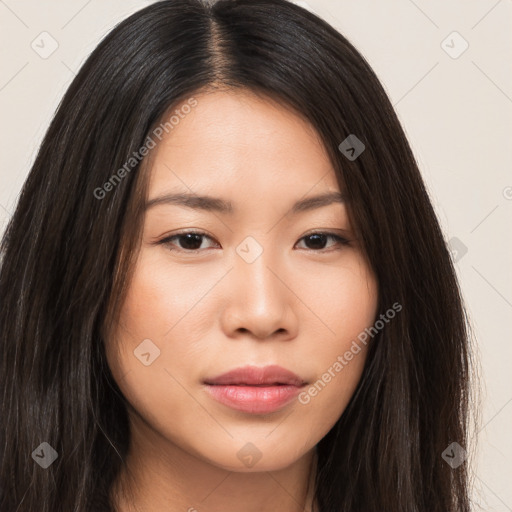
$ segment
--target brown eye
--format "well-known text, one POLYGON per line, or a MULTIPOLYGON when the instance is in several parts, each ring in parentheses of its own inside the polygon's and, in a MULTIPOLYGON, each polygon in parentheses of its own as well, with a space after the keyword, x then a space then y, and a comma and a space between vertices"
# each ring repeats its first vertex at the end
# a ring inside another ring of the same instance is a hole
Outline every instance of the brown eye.
POLYGON ((314 234, 306 237, 304 239, 306 242, 306 246, 310 249, 324 249, 327 242, 328 238, 325 234, 314 234))
POLYGON ((176 237, 179 242, 180 248, 191 250, 196 250, 200 248, 202 244, 202 235, 192 233, 180 235, 176 237))
POLYGON ((214 240, 206 234, 201 232, 194 232, 184 232, 167 237, 158 243, 167 246, 171 250, 187 252, 192 252, 207 248, 209 247, 202 247, 204 239, 214 240))
POLYGON ((319 233, 314 233, 304 236, 301 240, 305 241, 306 248, 315 251, 319 251, 324 250, 329 239, 333 240, 340 245, 349 245, 349 241, 342 237, 334 233, 330 233, 318 232, 319 233))

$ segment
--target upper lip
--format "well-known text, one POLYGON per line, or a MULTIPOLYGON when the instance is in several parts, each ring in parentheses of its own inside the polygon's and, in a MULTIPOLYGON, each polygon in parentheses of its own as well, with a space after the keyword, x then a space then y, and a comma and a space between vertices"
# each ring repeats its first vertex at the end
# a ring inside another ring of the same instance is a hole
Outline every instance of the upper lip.
POLYGON ((293 372, 277 365, 270 365, 264 367, 248 366, 237 368, 212 378, 208 378, 204 380, 204 384, 217 385, 286 385, 303 386, 306 382, 293 372))

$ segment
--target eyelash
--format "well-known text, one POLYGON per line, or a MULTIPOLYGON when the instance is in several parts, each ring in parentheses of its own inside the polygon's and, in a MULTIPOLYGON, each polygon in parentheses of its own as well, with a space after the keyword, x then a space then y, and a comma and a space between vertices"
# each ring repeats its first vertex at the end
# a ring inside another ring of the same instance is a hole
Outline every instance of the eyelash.
MULTIPOLYGON (((171 251, 182 252, 191 254, 195 254, 206 249, 187 249, 172 247, 171 241, 182 236, 188 235, 188 234, 201 236, 214 240, 208 234, 201 231, 186 231, 172 235, 155 243, 158 245, 164 245, 171 251)), ((314 235, 324 235, 337 241, 342 246, 349 246, 351 242, 337 234, 331 232, 319 231, 315 231, 303 236, 299 241, 314 235)), ((332 247, 327 249, 321 249, 317 250, 313 249, 305 249, 317 253, 333 251, 332 247)))

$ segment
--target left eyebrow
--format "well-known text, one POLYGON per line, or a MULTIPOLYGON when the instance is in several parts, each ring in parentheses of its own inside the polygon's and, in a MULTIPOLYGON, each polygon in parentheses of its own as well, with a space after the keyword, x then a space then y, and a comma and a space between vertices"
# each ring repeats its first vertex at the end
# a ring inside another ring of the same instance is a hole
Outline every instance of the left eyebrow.
POLYGON ((300 200, 295 203, 292 208, 291 213, 295 214, 314 209, 330 205, 331 204, 338 203, 345 204, 345 196, 339 192, 329 192, 323 194, 300 200))
MULTIPOLYGON (((234 209, 232 203, 223 199, 210 196, 187 193, 180 193, 178 194, 169 194, 150 199, 145 206, 146 210, 157 205, 166 204, 173 204, 194 209, 199 209, 207 211, 216 211, 220 213, 234 214, 234 209)), ((345 196, 339 192, 333 192, 335 191, 299 200, 292 206, 291 213, 296 214, 337 203, 345 204, 345 196)))

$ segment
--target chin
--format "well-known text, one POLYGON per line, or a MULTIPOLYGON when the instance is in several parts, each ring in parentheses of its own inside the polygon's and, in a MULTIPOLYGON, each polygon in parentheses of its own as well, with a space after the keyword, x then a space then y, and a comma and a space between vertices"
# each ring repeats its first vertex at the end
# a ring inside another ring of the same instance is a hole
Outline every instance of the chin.
POLYGON ((251 473, 283 470, 293 464, 307 453, 307 450, 299 452, 295 450, 291 449, 279 451, 271 442, 262 440, 261 442, 238 442, 234 441, 232 445, 214 453, 202 453, 201 457, 205 459, 210 463, 225 470, 242 473, 251 473))

